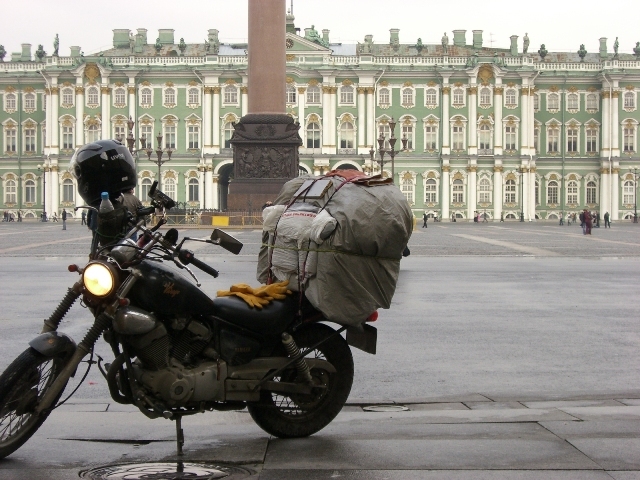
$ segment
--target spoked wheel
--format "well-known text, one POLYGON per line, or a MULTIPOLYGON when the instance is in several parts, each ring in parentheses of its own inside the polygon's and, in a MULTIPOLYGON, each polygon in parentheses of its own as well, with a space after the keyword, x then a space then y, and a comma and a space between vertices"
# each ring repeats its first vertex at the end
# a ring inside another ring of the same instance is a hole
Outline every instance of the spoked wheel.
MULTIPOLYGON (((305 358, 327 360, 336 370, 335 374, 315 367, 311 369, 311 375, 315 386, 310 394, 286 394, 262 391, 260 403, 248 404, 248 409, 254 421, 266 432, 281 438, 292 438, 308 436, 320 430, 330 423, 341 410, 346 402, 352 386, 354 371, 352 354, 347 342, 337 334, 308 354, 305 358)), ((322 324, 313 324, 297 332, 292 336, 301 351, 313 346, 321 340, 335 333, 334 329, 322 324)), ((273 381, 298 382, 296 369, 292 367, 273 381)))
POLYGON ((46 419, 49 411, 36 416, 35 411, 39 401, 52 384, 63 366, 63 361, 59 358, 50 358, 42 355, 30 347, 16 358, 0 377, 0 459, 8 456, 20 447, 33 435, 46 419))

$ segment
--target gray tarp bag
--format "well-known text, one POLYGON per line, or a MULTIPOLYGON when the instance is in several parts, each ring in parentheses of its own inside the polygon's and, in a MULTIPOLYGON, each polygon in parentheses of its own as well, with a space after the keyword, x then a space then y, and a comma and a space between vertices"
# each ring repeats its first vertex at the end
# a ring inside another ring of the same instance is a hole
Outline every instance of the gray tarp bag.
MULTIPOLYGON (((389 308, 397 283, 402 253, 411 235, 413 224, 413 215, 403 194, 394 184, 379 177, 367 177, 359 172, 339 171, 335 175, 322 177, 304 176, 293 179, 285 184, 274 204, 296 209, 309 207, 293 205, 305 203, 318 208, 318 213, 326 210, 336 222, 335 230, 320 244, 310 240, 308 227, 305 228, 303 241, 298 243, 298 274, 288 277, 292 289, 303 291, 310 303, 329 320, 348 326, 359 325, 378 308, 389 308), (314 264, 312 273, 301 269, 308 263, 314 264), (340 177, 341 173, 351 180, 340 177)), ((272 274, 280 267, 273 262, 274 252, 278 247, 278 230, 277 223, 271 234, 267 230, 263 231, 263 244, 259 256, 257 278, 262 283, 267 283, 270 274, 275 282, 281 279, 272 274)), ((288 269, 293 261, 289 260, 288 269)))

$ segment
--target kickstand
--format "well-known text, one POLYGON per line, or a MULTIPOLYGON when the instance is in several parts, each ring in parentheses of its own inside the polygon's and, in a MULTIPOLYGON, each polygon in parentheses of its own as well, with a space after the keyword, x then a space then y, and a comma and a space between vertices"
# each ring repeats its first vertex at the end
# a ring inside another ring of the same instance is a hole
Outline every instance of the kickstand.
POLYGON ((181 426, 181 415, 175 415, 176 429, 176 436, 177 456, 179 457, 183 456, 183 450, 182 448, 184 444, 184 434, 183 430, 181 426))

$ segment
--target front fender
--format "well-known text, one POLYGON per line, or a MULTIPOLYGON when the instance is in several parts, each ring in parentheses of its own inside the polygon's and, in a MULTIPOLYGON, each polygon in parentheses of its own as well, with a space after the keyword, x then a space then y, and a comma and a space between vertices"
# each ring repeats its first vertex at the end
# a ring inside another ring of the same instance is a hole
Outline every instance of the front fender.
POLYGON ((56 331, 44 333, 29 341, 29 346, 41 354, 47 357, 55 357, 62 353, 66 356, 73 354, 76 349, 76 345, 73 339, 67 335, 56 331))

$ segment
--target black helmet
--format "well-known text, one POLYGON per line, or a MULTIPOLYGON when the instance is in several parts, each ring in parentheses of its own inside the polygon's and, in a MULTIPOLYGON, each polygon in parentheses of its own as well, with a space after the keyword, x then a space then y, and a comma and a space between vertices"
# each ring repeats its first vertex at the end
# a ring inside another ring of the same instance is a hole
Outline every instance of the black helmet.
POLYGON ((117 198, 121 192, 136 187, 136 180, 135 163, 128 149, 120 142, 113 140, 100 140, 80 147, 73 155, 70 164, 70 170, 77 180, 79 193, 87 204, 94 204, 101 200, 101 192, 108 192, 112 199, 117 198))

